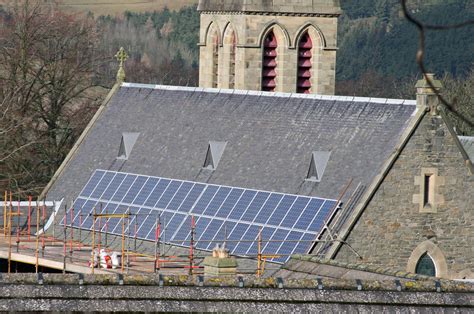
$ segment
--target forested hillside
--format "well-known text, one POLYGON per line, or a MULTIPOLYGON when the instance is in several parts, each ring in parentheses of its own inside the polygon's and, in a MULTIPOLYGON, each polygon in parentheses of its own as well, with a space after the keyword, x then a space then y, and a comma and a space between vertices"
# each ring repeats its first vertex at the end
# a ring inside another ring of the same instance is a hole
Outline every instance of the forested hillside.
MULTIPOLYGON (((127 11, 123 16, 101 16, 96 19, 102 38, 100 44, 107 55, 113 56, 119 47, 123 46, 130 56, 126 64, 127 80, 136 82, 162 84, 185 85, 194 86, 198 84, 198 69, 199 53, 198 49, 199 15, 194 7, 185 7, 178 11, 173 11, 166 9, 158 12, 136 13, 127 11)), ((116 64, 112 63, 108 70, 107 76, 113 80, 115 76, 116 64)))
MULTIPOLYGON (((341 5, 344 11, 339 23, 339 47, 337 63, 337 72, 338 90, 342 93, 369 93, 384 94, 391 97, 404 97, 403 92, 398 90, 379 90, 383 87, 373 86, 378 92, 369 87, 367 91, 352 87, 358 81, 382 77, 397 82, 413 79, 419 72, 414 59, 418 45, 418 34, 416 29, 403 17, 399 0, 357 0, 342 0, 341 5)), ((175 13, 168 10, 150 13, 125 13, 124 18, 110 17, 99 17, 103 29, 105 42, 112 49, 120 45, 127 46, 133 57, 133 65, 142 67, 141 71, 152 71, 159 67, 162 59, 167 64, 174 59, 176 64, 185 64, 185 71, 191 71, 186 77, 197 75, 195 70, 198 60, 198 48, 196 44, 198 39, 199 17, 195 7, 186 7, 175 13), (167 42, 168 47, 153 45, 154 41, 167 42), (147 37, 143 42, 139 39, 147 37)), ((458 30, 431 32, 427 34, 427 64, 429 69, 439 75, 448 73, 456 77, 465 77, 474 63, 474 27, 466 27, 458 30)), ((425 0, 423 1, 410 1, 412 11, 417 17, 426 22, 443 25, 474 18, 474 2, 469 0, 425 0)), ((152 75, 142 79, 149 80, 158 80, 152 75)), ((188 83, 195 83, 196 79, 188 79, 188 83)), ((168 83, 171 79, 159 79, 168 83)))
MULTIPOLYGON (((361 79, 364 81, 379 76, 397 81, 412 79, 419 73, 415 60, 415 56, 418 45, 418 34, 416 29, 402 16, 400 0, 341 0, 341 6, 344 12, 339 21, 339 30, 337 68, 338 91, 349 94, 351 86, 361 79)), ((103 36, 101 44, 111 55, 120 46, 124 46, 131 55, 128 66, 132 77, 145 82, 177 83, 180 79, 176 77, 170 78, 170 63, 179 66, 187 78, 186 84, 195 84, 197 80, 198 47, 199 15, 194 6, 181 8, 178 12, 167 9, 151 12, 138 12, 127 11, 128 6, 123 6, 124 14, 103 16, 92 15, 97 19, 99 29, 103 36), (158 70, 162 65, 168 68, 158 70), (135 76, 135 72, 143 73, 135 76)), ((427 53, 426 57, 428 68, 439 75, 448 73, 456 77, 466 77, 474 63, 474 26, 455 30, 429 32, 427 38, 427 53)), ((474 0, 408 0, 411 10, 417 17, 426 22, 442 25, 474 19, 474 0)), ((183 6, 194 1, 179 1, 183 6)), ((173 8, 180 7, 173 1, 173 8)), ((374 93, 370 87, 366 92, 374 93)), ((157 0, 150 0, 146 3, 153 3, 157 0)), ((358 93, 366 93, 358 88, 358 93)), ((167 2, 160 0, 160 5, 167 2)))
MULTIPOLYGON (((403 18, 400 4, 398 0, 379 0, 375 1, 363 0, 343 0, 342 4, 345 14, 340 18, 337 75, 339 81, 359 78, 367 71, 372 70, 380 74, 397 78, 404 78, 412 76, 418 72, 414 57, 418 46, 418 36, 416 28, 403 18)), ((427 53, 426 57, 428 68, 440 75, 446 72, 456 76, 466 76, 474 62, 474 27, 467 27, 457 30, 427 32, 427 53)), ((449 1, 431 0, 425 0, 418 3, 410 1, 412 10, 419 19, 427 23, 441 25, 448 25, 474 18, 474 2, 470 0, 453 0, 449 1)))
MULTIPOLYGON (((145 12, 157 10, 161 10, 166 7, 172 10, 178 10, 185 6, 197 3, 197 0, 41 0, 41 3, 46 6, 50 6, 52 2, 59 5, 60 9, 69 12, 90 12, 97 16, 111 14, 111 15, 122 14, 126 11, 137 12, 145 12)), ((0 0, 0 5, 13 2, 19 0, 0 0)))

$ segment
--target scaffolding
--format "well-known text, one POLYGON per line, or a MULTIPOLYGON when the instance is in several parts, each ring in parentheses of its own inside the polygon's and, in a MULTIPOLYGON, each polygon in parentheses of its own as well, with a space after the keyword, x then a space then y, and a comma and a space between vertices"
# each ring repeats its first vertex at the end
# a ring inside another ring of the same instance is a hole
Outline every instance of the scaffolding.
POLYGON ((257 243, 258 251, 256 255, 234 256, 238 258, 249 258, 256 261, 256 268, 243 270, 256 275, 258 277, 263 276, 267 267, 267 262, 290 255, 263 254, 264 243, 273 242, 295 242, 295 245, 302 242, 308 242, 309 247, 315 240, 270 240, 262 238, 262 229, 260 228, 257 238, 252 240, 228 240, 226 231, 223 239, 215 240, 205 240, 197 238, 195 218, 191 216, 190 231, 190 238, 164 242, 160 237, 161 232, 166 237, 166 230, 161 227, 167 223, 160 221, 160 216, 156 216, 155 224, 152 230, 155 234, 153 244, 155 253, 149 254, 137 251, 137 216, 149 216, 153 214, 142 214, 132 213, 129 208, 125 213, 108 213, 108 209, 100 204, 99 211, 95 206, 90 212, 84 212, 82 208, 64 205, 63 212, 55 210, 50 218, 52 225, 47 229, 52 231, 47 235, 46 229, 46 209, 54 205, 50 202, 33 202, 30 196, 27 202, 12 201, 12 193, 5 192, 3 206, 3 239, 0 239, 0 250, 8 248, 8 273, 11 273, 12 250, 15 249, 17 254, 22 254, 33 258, 36 272, 40 270, 40 260, 48 259, 56 261, 62 259, 62 269, 63 273, 67 272, 71 265, 78 266, 85 272, 96 273, 96 272, 149 273, 176 271, 184 272, 190 275, 198 275, 203 273, 203 268, 199 263, 208 253, 196 248, 198 243, 226 243, 246 242, 257 243), (119 220, 121 224, 120 249, 120 269, 101 269, 101 260, 96 261, 101 252, 112 253, 109 240, 110 236, 118 237, 109 232, 108 228, 111 220, 119 220), (189 242, 189 254, 167 255, 164 249, 165 245, 173 246, 189 242), (92 229, 86 232, 91 236, 91 240, 88 244, 84 242, 82 223, 86 217, 92 217, 92 229), (62 224, 62 236, 56 236, 56 231, 61 229, 62 224), (74 224, 75 216, 80 223, 74 224), (96 270, 96 265, 101 270, 96 270), (58 215, 62 219, 56 219, 58 215))

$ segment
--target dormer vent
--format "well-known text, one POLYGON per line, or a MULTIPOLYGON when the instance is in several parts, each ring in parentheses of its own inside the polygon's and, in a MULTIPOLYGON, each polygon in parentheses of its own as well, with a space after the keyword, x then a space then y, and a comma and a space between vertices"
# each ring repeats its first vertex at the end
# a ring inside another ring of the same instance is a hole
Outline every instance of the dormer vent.
POLYGON ((128 160, 128 159, 135 144, 140 134, 140 133, 123 132, 122 135, 119 151, 117 158, 117 159, 124 160, 128 160))
POLYGON ((205 169, 211 170, 215 170, 216 169, 225 149, 227 142, 210 141, 208 145, 208 147, 205 160, 203 167, 205 169))
POLYGON ((328 162, 331 154, 331 152, 325 152, 317 151, 312 153, 312 155, 309 168, 306 179, 308 181, 319 182, 321 181, 328 162))

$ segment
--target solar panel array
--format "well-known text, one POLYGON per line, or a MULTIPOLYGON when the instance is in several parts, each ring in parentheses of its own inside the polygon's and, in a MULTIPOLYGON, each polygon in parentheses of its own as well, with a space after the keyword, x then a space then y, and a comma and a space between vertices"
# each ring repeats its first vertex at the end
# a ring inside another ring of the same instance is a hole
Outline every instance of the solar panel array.
MULTIPOLYGON (((161 228, 160 241, 181 246, 189 246, 191 235, 191 217, 195 216, 195 239, 197 248, 203 250, 212 250, 215 245, 228 239, 227 246, 231 254, 242 256, 254 256, 258 253, 257 242, 259 231, 262 230, 262 254, 282 255, 272 261, 284 264, 291 254, 307 253, 311 244, 330 217, 334 214, 336 201, 334 200, 224 186, 101 170, 96 170, 91 177, 74 203, 75 215, 72 226, 92 230, 93 220, 91 214, 96 207, 96 213, 121 214, 131 212, 129 226, 138 226, 136 233, 137 238, 155 241, 156 219, 160 216, 161 228), (84 219, 78 217, 80 208, 84 219)), ((118 235, 122 234, 122 219, 111 219, 106 224, 102 222, 101 231, 118 235)))

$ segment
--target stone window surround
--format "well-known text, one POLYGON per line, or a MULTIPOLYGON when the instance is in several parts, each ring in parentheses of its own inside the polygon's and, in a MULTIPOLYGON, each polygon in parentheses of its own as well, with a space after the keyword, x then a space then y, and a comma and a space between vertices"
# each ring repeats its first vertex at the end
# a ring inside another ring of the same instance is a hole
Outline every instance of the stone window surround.
POLYGON ((408 261, 407 266, 407 272, 415 273, 417 264, 421 257, 426 253, 433 261, 435 265, 436 271, 436 277, 443 278, 449 278, 448 271, 447 263, 445 257, 443 253, 434 243, 429 240, 426 240, 417 246, 413 251, 408 261))
POLYGON ((438 168, 421 168, 421 175, 414 178, 414 183, 416 186, 420 186, 419 194, 413 195, 413 204, 419 204, 419 213, 437 213, 439 205, 444 203, 444 199, 443 195, 439 194, 439 187, 445 184, 445 178, 441 176, 438 176, 438 168), (425 181, 425 176, 431 176, 430 181, 429 190, 428 192, 430 196, 431 202, 426 206, 424 197, 426 188, 425 181))
MULTIPOLYGON (((248 64, 245 49, 248 48, 262 49, 263 40, 268 32, 276 29, 283 34, 280 35, 275 33, 279 43, 285 43, 278 53, 280 61, 277 66, 277 73, 284 74, 277 83, 276 92, 296 92, 297 80, 296 81, 297 68, 293 59, 298 52, 298 44, 300 39, 304 33, 308 32, 313 40, 314 46, 312 50, 313 59, 313 63, 311 79, 311 93, 318 94, 323 94, 325 93, 334 94, 330 91, 323 91, 328 87, 326 83, 327 76, 325 67, 321 63, 328 55, 324 54, 323 51, 336 51, 337 49, 334 44, 328 45, 327 41, 322 29, 313 21, 309 20, 305 21, 296 31, 292 29, 291 34, 283 24, 275 17, 264 25, 254 41, 248 43, 239 39, 236 29, 234 29, 237 36, 237 42, 236 47, 239 51, 237 59, 241 69, 245 63, 248 68, 248 64), (243 52, 240 48, 244 48, 243 52)), ((201 47, 200 52, 203 66, 200 69, 200 86, 211 87, 216 87, 212 82, 211 67, 209 43, 209 37, 213 29, 218 29, 221 40, 218 48, 224 47, 224 50, 231 50, 224 44, 224 39, 227 29, 232 27, 238 22, 227 20, 221 21, 213 16, 209 21, 205 22, 206 28, 201 25, 200 40, 199 46, 201 47), (226 25, 222 28, 217 24, 226 25), (202 57, 205 53, 206 57, 202 57)), ((246 72, 234 76, 233 84, 229 84, 228 69, 229 58, 224 51, 223 56, 219 52, 218 81, 217 88, 226 88, 249 89, 262 90, 261 81, 252 83, 252 87, 246 88, 244 87, 246 80, 246 72)))

